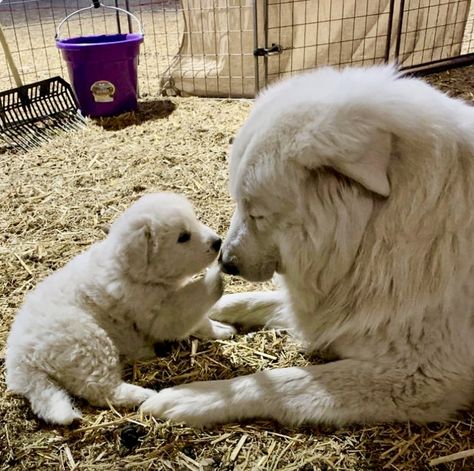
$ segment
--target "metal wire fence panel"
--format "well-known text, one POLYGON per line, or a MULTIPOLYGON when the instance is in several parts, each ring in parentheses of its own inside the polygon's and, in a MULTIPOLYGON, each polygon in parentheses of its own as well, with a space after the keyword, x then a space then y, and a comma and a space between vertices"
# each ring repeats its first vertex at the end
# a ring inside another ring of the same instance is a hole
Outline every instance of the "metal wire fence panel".
POLYGON ((145 37, 140 58, 139 79, 141 94, 149 94, 156 95, 161 93, 161 78, 178 53, 183 39, 185 25, 182 9, 179 0, 151 0, 153 1, 130 2, 130 8, 139 18, 145 30, 145 37))
POLYGON ((471 1, 469 9, 467 21, 462 44, 461 54, 463 55, 470 54, 474 53, 474 2, 471 1))
POLYGON ((368 65, 387 61, 398 62, 403 69, 461 56, 472 52, 474 37, 473 24, 474 10, 468 0, 271 0, 265 0, 265 48, 273 48, 281 53, 265 56, 263 60, 263 85, 267 84, 273 80, 322 65, 368 65))
POLYGON ((366 65, 381 62, 385 59, 387 44, 387 36, 391 17, 389 0, 358 1, 354 0, 268 0, 266 7, 268 28, 267 43, 280 45, 282 49, 281 54, 268 57, 265 72, 266 81, 323 65, 366 65))
POLYGON ((400 34, 397 39, 399 46, 399 51, 397 51, 398 62, 404 67, 418 66, 422 64, 451 58, 461 55, 464 50, 469 53, 469 43, 472 43, 472 21, 470 28, 466 28, 470 4, 469 0, 409 0, 401 2, 401 12, 399 18, 401 25, 400 34))
MULTIPOLYGON (((91 5, 91 0, 6 0, 0 4, 0 20, 24 83, 57 75, 67 78, 67 70, 54 41, 56 28, 60 21, 72 12, 91 5)), ((126 8, 128 3, 130 10, 136 14, 142 23, 145 31, 145 39, 140 57, 139 80, 141 94, 157 94, 160 90, 160 78, 178 52, 183 37, 184 23, 183 13, 178 0, 154 0, 125 2, 125 0, 105 2, 109 5, 126 8)), ((136 29, 133 23, 129 24, 126 15, 116 13, 103 8, 99 8, 84 12, 71 18, 61 29, 62 37, 84 36, 105 33, 128 32, 131 25, 136 29)), ((14 86, 4 56, 0 52, 0 91, 14 86)))
POLYGON ((253 0, 182 0, 185 28, 181 49, 163 78, 163 86, 168 90, 185 94, 189 93, 207 96, 253 96, 255 91, 255 61, 253 56, 255 24, 253 0))
MULTIPOLYGON (((108 5, 128 9, 140 19, 145 31, 145 40, 141 48, 139 73, 139 90, 141 95, 162 93, 187 95, 249 97, 272 80, 323 65, 367 65, 397 60, 403 68, 412 68, 442 61, 471 60, 474 53, 474 3, 469 0, 103 0, 108 5)), ((55 44, 55 30, 60 21, 74 11, 91 5, 90 0, 0 0, 0 20, 24 82, 28 83, 58 75, 68 79, 66 67, 55 44)), ((100 7, 75 16, 62 27, 62 37, 84 36, 103 33, 128 32, 132 24, 125 16, 100 7)), ((15 87, 3 56, 0 51, 0 91, 15 87)))

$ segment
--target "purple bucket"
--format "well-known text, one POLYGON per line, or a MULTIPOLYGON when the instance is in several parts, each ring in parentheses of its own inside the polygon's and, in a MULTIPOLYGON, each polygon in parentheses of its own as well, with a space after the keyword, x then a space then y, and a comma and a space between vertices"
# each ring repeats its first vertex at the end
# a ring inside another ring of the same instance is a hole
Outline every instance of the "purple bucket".
POLYGON ((138 60, 140 45, 143 41, 143 33, 99 35, 56 40, 56 45, 61 51, 63 59, 66 61, 71 82, 83 115, 92 117, 116 115, 137 109, 137 78, 138 60))

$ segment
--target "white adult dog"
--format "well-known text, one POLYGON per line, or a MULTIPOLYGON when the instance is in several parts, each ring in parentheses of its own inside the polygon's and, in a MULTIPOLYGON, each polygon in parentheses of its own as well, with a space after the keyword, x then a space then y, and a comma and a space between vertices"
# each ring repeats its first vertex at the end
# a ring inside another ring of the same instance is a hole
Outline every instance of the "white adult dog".
POLYGON ((461 101, 451 99, 417 79, 403 78, 388 66, 364 69, 319 70, 278 83, 258 98, 253 111, 233 143, 230 167, 230 189, 237 206, 223 250, 223 269, 251 280, 267 280, 277 271, 283 288, 279 293, 252 293, 223 297, 216 306, 215 317, 249 325, 261 323, 288 327, 313 351, 320 351, 334 361, 318 366, 272 370, 224 381, 195 383, 164 390, 141 406, 146 412, 200 426, 254 417, 265 417, 291 424, 322 422, 336 424, 387 421, 436 421, 448 419, 474 399, 474 109, 461 101))
POLYGON ((67 391, 96 405, 137 406, 157 392, 124 382, 121 378, 121 357, 132 360, 154 357, 154 342, 184 338, 192 333, 201 337, 227 338, 235 332, 234 328, 206 318, 206 313, 223 293, 219 267, 209 269, 203 278, 190 281, 190 277, 211 264, 219 252, 221 240, 213 231, 197 220, 191 205, 183 196, 167 193, 145 195, 122 214, 113 225, 107 238, 96 244, 40 283, 27 297, 13 324, 7 343, 6 364, 8 389, 28 397, 34 413, 50 423, 67 424, 80 417, 80 412, 73 407, 67 391))

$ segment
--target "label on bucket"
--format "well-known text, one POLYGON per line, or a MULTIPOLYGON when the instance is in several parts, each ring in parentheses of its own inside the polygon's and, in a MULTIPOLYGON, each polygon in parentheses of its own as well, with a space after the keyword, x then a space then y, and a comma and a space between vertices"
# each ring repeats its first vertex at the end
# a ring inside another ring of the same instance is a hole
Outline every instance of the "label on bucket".
POLYGON ((93 83, 90 89, 94 97, 95 102, 110 102, 114 101, 114 96, 116 89, 114 85, 108 81, 97 81, 93 83))

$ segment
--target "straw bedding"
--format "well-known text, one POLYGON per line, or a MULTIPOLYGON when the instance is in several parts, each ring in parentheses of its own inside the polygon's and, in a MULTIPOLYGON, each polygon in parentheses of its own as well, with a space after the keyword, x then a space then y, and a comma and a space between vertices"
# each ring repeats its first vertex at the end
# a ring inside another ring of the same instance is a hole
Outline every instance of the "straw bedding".
MULTIPOLYGON (((185 193, 193 202, 201 219, 224 236, 232 209, 226 186, 228 143, 250 110, 251 102, 190 98, 142 102, 138 113, 90 122, 83 131, 63 135, 40 148, 26 153, 17 153, 0 147, 0 274, 0 378, 0 469, 56 469, 257 470, 421 470, 425 469, 462 470, 474 469, 474 416, 466 412, 458 422, 425 426, 404 424, 334 429, 323 427, 288 429, 267 420, 221 426, 207 430, 196 430, 177 424, 141 417, 132 411, 94 409, 81 402, 84 418, 82 423, 67 427, 48 426, 33 416, 24 400, 5 392, 3 350, 10 323, 26 292, 45 276, 104 235, 108 223, 131 202, 145 192, 168 190, 185 193)), ((239 335, 234 340, 207 342, 191 340, 171 345, 165 356, 127 368, 126 377, 138 384, 158 388, 194 380, 226 378, 267 368, 310 364, 319 360, 306 357, 284 332, 267 331, 239 335)), ((451 93, 474 101, 474 71, 473 67, 433 76, 430 80, 451 93)), ((243 281, 227 279, 227 292, 257 288, 243 281)))

